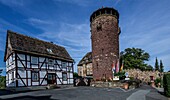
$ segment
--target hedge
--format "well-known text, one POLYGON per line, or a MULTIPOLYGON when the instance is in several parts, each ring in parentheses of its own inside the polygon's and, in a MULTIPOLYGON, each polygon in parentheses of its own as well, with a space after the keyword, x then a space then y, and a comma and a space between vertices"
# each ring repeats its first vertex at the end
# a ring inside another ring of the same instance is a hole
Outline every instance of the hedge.
POLYGON ((163 81, 164 92, 166 96, 170 97, 170 73, 166 74, 164 74, 163 81))
POLYGON ((0 76, 0 89, 4 89, 5 87, 6 81, 6 77, 4 76, 0 76))

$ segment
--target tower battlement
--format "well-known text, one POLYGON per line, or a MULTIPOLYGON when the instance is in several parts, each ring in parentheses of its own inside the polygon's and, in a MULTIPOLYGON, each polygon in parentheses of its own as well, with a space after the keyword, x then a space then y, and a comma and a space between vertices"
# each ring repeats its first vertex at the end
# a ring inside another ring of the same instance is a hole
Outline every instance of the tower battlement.
POLYGON ((90 17, 90 21, 91 23, 94 19, 95 21, 95 18, 100 17, 102 15, 110 15, 115 16, 119 21, 119 15, 118 11, 113 8, 103 7, 105 8, 101 8, 95 11, 94 11, 90 17))

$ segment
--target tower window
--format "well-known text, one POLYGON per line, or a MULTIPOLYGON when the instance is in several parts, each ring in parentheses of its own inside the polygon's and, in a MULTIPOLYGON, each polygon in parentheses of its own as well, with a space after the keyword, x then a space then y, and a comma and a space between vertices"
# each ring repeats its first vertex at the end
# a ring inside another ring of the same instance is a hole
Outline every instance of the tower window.
POLYGON ((100 24, 101 25, 97 25, 97 32, 100 31, 102 31, 102 25, 100 24))
POLYGON ((102 49, 102 55, 104 50, 105 49, 102 49))

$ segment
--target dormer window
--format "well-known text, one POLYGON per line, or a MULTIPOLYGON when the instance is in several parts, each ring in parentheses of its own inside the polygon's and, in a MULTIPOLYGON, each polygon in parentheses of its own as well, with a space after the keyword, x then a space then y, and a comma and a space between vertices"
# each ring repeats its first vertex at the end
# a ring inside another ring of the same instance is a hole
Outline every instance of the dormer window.
POLYGON ((50 49, 47 49, 47 52, 51 54, 54 52, 50 49))

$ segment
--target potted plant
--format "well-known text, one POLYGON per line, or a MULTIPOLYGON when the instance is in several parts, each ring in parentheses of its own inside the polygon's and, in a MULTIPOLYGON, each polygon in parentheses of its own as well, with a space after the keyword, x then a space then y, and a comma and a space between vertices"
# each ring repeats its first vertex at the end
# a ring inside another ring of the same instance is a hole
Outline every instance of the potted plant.
POLYGON ((128 89, 129 87, 129 85, 126 81, 123 85, 124 90, 125 89, 128 89))

